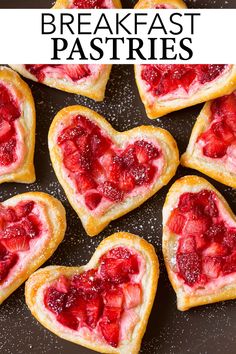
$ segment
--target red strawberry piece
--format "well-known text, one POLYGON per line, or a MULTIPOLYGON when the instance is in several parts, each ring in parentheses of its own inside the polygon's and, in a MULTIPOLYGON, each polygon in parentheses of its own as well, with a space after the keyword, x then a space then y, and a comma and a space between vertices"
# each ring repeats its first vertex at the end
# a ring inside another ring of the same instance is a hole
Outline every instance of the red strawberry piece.
POLYGON ((100 267, 100 274, 103 279, 111 282, 117 284, 124 283, 129 281, 129 268, 130 264, 129 260, 125 260, 108 258, 102 261, 100 267))
POLYGON ((228 144, 224 142, 217 138, 213 139, 203 147, 203 154, 208 157, 213 158, 222 158, 226 153, 228 146, 228 144))
POLYGON ((123 197, 123 193, 118 187, 116 184, 110 181, 105 181, 105 182, 101 184, 98 188, 98 190, 103 196, 111 201, 115 202, 119 202, 122 201, 123 197))
POLYGON ((0 143, 0 165, 7 166, 11 164, 15 161, 16 157, 14 153, 16 146, 16 142, 15 138, 12 138, 6 142, 0 143))
POLYGON ((190 86, 193 82, 195 79, 197 75, 195 70, 191 69, 189 70, 187 70, 181 77, 180 82, 181 80, 181 85, 185 90, 187 93, 189 90, 190 86))
POLYGON ((103 309, 103 304, 101 296, 95 296, 97 297, 93 298, 87 302, 86 307, 86 321, 87 325, 91 327, 91 328, 95 328, 100 317, 102 313, 103 309))
POLYGON ((222 242, 223 239, 227 232, 227 231, 226 227, 225 227, 223 222, 215 224, 214 224, 209 228, 205 234, 206 237, 211 241, 222 242))
POLYGON ((135 148, 132 146, 128 146, 121 156, 125 167, 129 169, 130 167, 138 164, 138 160, 136 155, 135 148))
POLYGON ((109 323, 115 322, 116 323, 120 320, 121 316, 121 312, 122 312, 121 308, 117 307, 109 307, 105 306, 104 308, 103 315, 103 321, 109 323))
POLYGON ((66 167, 67 168, 72 172, 87 172, 90 170, 91 166, 91 159, 88 153, 84 152, 85 153, 81 153, 77 151, 72 154, 64 158, 64 163, 66 167))
POLYGON ((66 276, 62 275, 61 275, 58 280, 56 284, 56 286, 57 290, 63 293, 67 293, 69 290, 70 286, 70 282, 69 280, 66 276))
POLYGON ((232 228, 228 230, 227 231, 224 235, 223 244, 227 246, 228 248, 233 249, 236 247, 236 229, 234 228, 232 228))
POLYGON ((68 140, 73 140, 80 137, 81 136, 85 134, 85 130, 80 126, 71 126, 73 127, 66 128, 63 130, 58 138, 58 144, 61 144, 67 141, 68 140))
POLYGON ((220 121, 213 124, 211 128, 214 133, 217 137, 217 138, 221 139, 225 142, 230 143, 234 140, 234 135, 230 129, 224 121, 220 121))
POLYGON ((47 308, 51 311, 56 314, 59 314, 65 309, 67 297, 65 293, 57 290, 56 288, 52 287, 51 287, 47 289, 46 292, 44 299, 44 303, 47 308))
POLYGON ((93 122, 84 116, 82 115, 77 115, 74 119, 75 124, 81 126, 79 127, 83 127, 87 134, 92 132, 93 131, 97 131, 98 128, 97 127, 93 122))
POLYGON ((97 184, 94 180, 90 175, 89 173, 80 173, 75 176, 76 180, 76 184, 79 192, 83 194, 88 191, 92 189, 96 189, 97 185, 97 184))
POLYGON ((22 225, 24 228, 26 233, 30 238, 34 238, 39 236, 41 229, 41 224, 37 216, 33 214, 29 215, 28 216, 23 222, 22 220, 22 225))
POLYGON ((14 102, 10 102, 3 105, 1 106, 0 104, 0 117, 5 120, 9 122, 12 122, 17 119, 21 116, 21 113, 19 109, 15 103, 14 102))
POLYGON ((142 299, 142 292, 141 288, 139 284, 134 284, 128 283, 123 286, 124 298, 125 299, 124 306, 127 310, 128 309, 138 306, 141 303, 142 299))
POLYGON ((131 256, 131 254, 129 250, 125 248, 121 247, 117 247, 113 248, 107 253, 103 256, 105 260, 105 258, 125 259, 129 259, 131 256))
POLYGON ((119 344, 119 333, 120 329, 119 326, 119 322, 114 322, 110 323, 107 321, 101 321, 100 324, 101 331, 103 336, 108 344, 115 348, 117 348, 119 344))
POLYGON ((117 182, 121 176, 124 172, 124 168, 125 168, 123 160, 123 158, 119 156, 116 155, 111 157, 111 161, 108 168, 107 175, 108 179, 112 181, 117 182))
POLYGON ((75 316, 73 316, 70 312, 66 312, 64 311, 57 316, 57 321, 61 323, 62 325, 74 330, 77 330, 78 328, 79 322, 75 316))
POLYGON ((231 273, 236 272, 236 254, 235 250, 232 254, 226 257, 225 258, 225 262, 222 268, 222 270, 224 274, 228 274, 231 273))
POLYGON ((228 248, 222 244, 217 242, 212 242, 206 250, 205 248, 204 254, 207 256, 212 256, 210 257, 219 256, 224 256, 228 254, 228 248))
POLYGON ((221 269, 222 261, 220 257, 210 257, 206 256, 208 257, 204 257, 202 263, 202 272, 210 278, 216 278, 220 275, 221 269))
POLYGON ((101 9, 106 8, 102 5, 103 1, 104 0, 74 0, 73 3, 74 7, 80 9, 101 9))
POLYGON ((10 225, 6 228, 5 229, 1 234, 1 236, 5 239, 9 239, 14 238, 27 236, 26 231, 22 222, 18 223, 16 223, 12 225, 10 225))
POLYGON ((70 140, 67 140, 63 142, 63 152, 64 156, 67 156, 72 154, 77 151, 77 147, 75 143, 74 142, 70 140))
POLYGON ((149 183, 153 180, 155 173, 155 168, 152 166, 148 166, 140 165, 141 164, 134 166, 130 169, 130 173, 131 175, 134 179, 135 183, 137 186, 141 186, 145 184, 149 183))
MULTIPOLYGON (((70 313, 79 320, 80 325, 82 325, 86 324, 87 318, 87 314, 86 309, 87 301, 82 298, 84 297, 80 296, 81 297, 76 296, 73 300, 72 304, 69 306, 68 304, 67 306, 70 313)), ((69 294, 68 297, 70 296, 69 294)))
POLYGON ((12 128, 11 124, 9 122, 5 120, 0 118, 0 142, 7 140, 13 135, 14 131, 12 128))
POLYGON ((203 235, 195 235, 194 240, 195 238, 195 243, 197 251, 198 250, 202 250, 208 246, 209 242, 207 241, 205 236, 203 235))
POLYGON ((202 65, 200 66, 199 75, 199 81, 201 84, 205 84, 206 83, 214 80, 222 74, 226 67, 226 65, 211 65, 206 64, 208 65, 202 65))
POLYGON ((167 225, 171 231, 177 234, 181 235, 182 233, 182 231, 186 222, 186 217, 180 213, 177 209, 174 209, 170 216, 168 220, 167 225))
POLYGON ((87 207, 91 210, 93 210, 97 208, 100 203, 102 199, 102 196, 97 192, 90 192, 85 195, 85 203, 87 207))
POLYGON ((88 298, 90 298, 95 295, 99 292, 101 291, 101 285, 102 287, 101 281, 97 276, 97 271, 95 270, 89 270, 73 277, 72 280, 71 284, 77 289, 79 294, 84 296, 88 298))
POLYGON ((183 234, 186 236, 195 236, 204 234, 209 228, 211 224, 211 220, 209 218, 205 217, 199 217, 195 219, 189 219, 186 223, 183 230, 183 234))
POLYGON ((73 81, 78 81, 82 79, 91 75, 91 72, 88 65, 82 65, 70 64, 66 64, 68 65, 64 65, 63 68, 65 72, 72 80, 73 81))
POLYGON ((10 207, 5 207, 0 204, 0 219, 1 217, 4 221, 9 222, 13 222, 17 220, 17 218, 14 208, 10 207))
POLYGON ((101 156, 110 148, 111 144, 111 140, 108 138, 103 136, 99 133, 95 133, 90 136, 90 143, 92 154, 95 154, 96 157, 100 157, 101 156))
POLYGON ((145 163, 147 163, 152 160, 156 159, 159 155, 160 154, 159 151, 154 145, 143 140, 139 140, 141 141, 136 141, 134 144, 136 154, 138 161, 140 164, 145 163))
POLYGON ((141 75, 142 80, 146 81, 150 86, 151 89, 157 87, 160 82, 162 75, 160 70, 154 65, 143 65, 143 67, 141 75))
POLYGON ((0 282, 2 282, 7 276, 12 267, 17 263, 18 258, 17 254, 9 252, 3 245, 3 244, 0 243, 0 282))
POLYGON ((25 217, 30 214, 33 209, 35 204, 34 201, 28 201, 24 202, 21 202, 15 207, 15 211, 17 219, 19 220, 24 217, 25 217))
POLYGON ((193 193, 183 193, 180 197, 179 199, 178 208, 180 212, 185 213, 191 211, 193 208, 195 200, 195 194, 193 193))
POLYGON ((45 78, 44 69, 50 66, 50 65, 39 64, 35 65, 29 64, 27 65, 25 65, 26 70, 29 71, 32 75, 36 76, 36 77, 39 82, 43 82, 45 78))
POLYGON ((119 289, 114 289, 108 290, 108 291, 104 293, 103 298, 105 306, 114 307, 116 307, 121 308, 123 304, 123 298, 124 298, 122 290, 118 288, 119 289))
POLYGON ((119 182, 119 186, 121 190, 128 193, 128 192, 132 191, 135 187, 135 180, 133 176, 127 171, 124 171, 120 176, 119 182))
POLYGON ((12 252, 26 251, 30 249, 30 247, 29 243, 30 239, 29 237, 25 235, 25 236, 16 237, 4 239, 2 239, 2 242, 7 249, 12 252))
POLYGON ((196 247, 195 238, 191 236, 185 237, 185 236, 180 239, 179 244, 178 251, 181 253, 191 253, 195 251, 196 247))
POLYGON ((177 254, 177 263, 179 271, 179 275, 184 279, 187 284, 191 286, 195 284, 195 283, 199 281, 201 273, 201 260, 199 256, 196 252, 191 252, 193 253, 186 253, 188 254, 181 253, 177 254))

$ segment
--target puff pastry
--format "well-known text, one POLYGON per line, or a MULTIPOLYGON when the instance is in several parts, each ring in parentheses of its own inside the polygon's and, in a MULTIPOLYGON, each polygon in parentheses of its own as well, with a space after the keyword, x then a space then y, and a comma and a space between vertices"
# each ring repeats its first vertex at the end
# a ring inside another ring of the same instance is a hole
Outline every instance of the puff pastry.
POLYGON ((204 179, 196 176, 185 176, 174 183, 168 192, 163 209, 163 250, 164 258, 170 281, 177 295, 177 306, 179 310, 184 311, 192 307, 211 303, 236 298, 236 218, 226 201, 218 191, 208 182, 204 179))
POLYGON ((135 354, 139 352, 143 335, 144 335, 156 292, 159 273, 159 267, 158 260, 153 247, 143 239, 129 233, 121 232, 112 235, 101 242, 88 264, 80 267, 51 266, 39 270, 30 277, 26 284, 25 290, 26 302, 34 317, 45 327, 63 339, 67 340, 102 353, 128 353, 135 354))
POLYGON ((35 174, 33 162, 35 142, 35 110, 34 101, 29 87, 15 72, 8 68, 0 65, 0 184, 4 182, 12 182, 31 183, 35 181, 35 174))
POLYGON ((97 113, 85 107, 79 106, 72 106, 63 109, 55 116, 49 131, 49 148, 52 164, 59 181, 63 187, 72 206, 78 215, 88 235, 92 236, 96 235, 101 231, 113 220, 127 213, 140 205, 168 183, 175 173, 179 163, 178 150, 176 143, 172 136, 165 130, 151 126, 143 126, 121 133, 114 130, 108 122, 97 113))
MULTIPOLYGON (((18 64, 16 65, 9 65, 15 70, 25 77, 32 80, 60 90, 85 96, 97 101, 101 101, 104 99, 106 86, 111 72, 112 65, 98 64, 85 65, 81 64, 74 64, 42 65, 28 65, 18 64)), ((119 0, 95 0, 91 2, 90 0, 72 0, 68 1, 62 0, 57 0, 53 8, 57 9, 68 8, 80 8, 78 9, 87 8, 121 8, 121 4, 119 0)))
POLYGON ((164 9, 175 9, 188 8, 183 0, 139 0, 135 6, 134 8, 137 9, 145 9, 149 8, 164 9))
POLYGON ((236 189, 236 93, 235 91, 230 95, 221 97, 215 100, 206 103, 199 115, 192 131, 189 143, 186 151, 181 158, 182 165, 187 167, 194 168, 204 173, 222 183, 232 187, 236 189))
POLYGON ((62 240, 64 236, 66 225, 65 211, 61 203, 50 195, 39 192, 30 192, 14 196, 0 204, 0 304, 13 292, 39 267, 52 255, 62 240))

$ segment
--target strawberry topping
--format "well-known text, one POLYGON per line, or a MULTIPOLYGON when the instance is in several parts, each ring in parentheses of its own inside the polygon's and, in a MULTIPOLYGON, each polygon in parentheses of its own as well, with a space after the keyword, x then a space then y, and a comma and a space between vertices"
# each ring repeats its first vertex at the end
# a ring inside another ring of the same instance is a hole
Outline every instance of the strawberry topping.
POLYGON ((17 263, 19 252, 29 251, 30 247, 30 241, 40 236, 41 230, 41 223, 38 217, 33 212, 34 205, 34 201, 23 201, 18 203, 15 207, 6 207, 0 204, 0 282, 4 280, 7 276, 11 268, 17 263))
POLYGON ((174 92, 179 89, 189 95, 192 89, 199 90, 201 86, 210 82, 214 80, 224 73, 227 68, 227 65, 196 65, 188 64, 184 65, 178 64, 164 65, 160 64, 156 65, 145 64, 141 66, 141 78, 145 81, 148 86, 148 90, 155 96, 161 97, 174 92))
POLYGON ((224 157, 224 156, 233 160, 236 165, 236 157, 233 151, 235 151, 236 137, 236 94, 232 93, 231 95, 227 96, 221 97, 213 101, 211 105, 210 127, 203 133, 199 136, 197 141, 202 147, 202 151, 204 155, 210 158, 217 159, 224 157))
POLYGON ((183 279, 186 284, 190 286, 202 286, 213 279, 217 278, 236 271, 236 228, 230 227, 222 217, 218 209, 216 193, 206 190, 196 193, 183 193, 179 199, 178 206, 172 211, 167 224, 170 231, 178 235, 178 245, 176 257, 177 268, 176 270, 179 277, 183 279))
POLYGON ((47 77, 55 77, 55 76, 59 79, 65 79, 65 77, 70 79, 71 81, 76 82, 91 75, 91 72, 88 65, 84 64, 69 64, 65 65, 61 64, 50 64, 52 65, 47 64, 43 65, 39 64, 38 65, 28 64, 29 65, 25 65, 25 69, 31 74, 35 76, 39 82, 43 82, 47 77))
POLYGON ((104 200, 110 203, 117 203, 123 201, 126 196, 136 188, 144 186, 147 187, 154 183, 158 169, 155 163, 158 159, 162 157, 161 151, 152 143, 145 140, 136 140, 134 143, 130 144, 123 150, 115 146, 111 139, 106 135, 102 131, 98 126, 84 116, 80 115, 73 117, 71 124, 63 129, 58 135, 57 142, 61 150, 64 165, 69 172, 68 176, 72 179, 79 194, 83 196, 84 203, 89 210, 94 210, 100 206, 104 200))
POLYGON ((104 0, 73 0, 73 3, 72 8, 81 9, 105 9, 108 7, 104 5, 104 0))
POLYGON ((0 173, 2 167, 8 166, 17 161, 16 148, 17 147, 15 122, 21 115, 21 113, 17 103, 10 90, 1 83, 0 84, 0 173))
POLYGON ((101 336, 109 345, 115 348, 119 346, 120 336, 120 328, 122 316, 127 314, 129 309, 134 309, 142 303, 142 291, 141 284, 135 283, 132 279, 132 275, 139 274, 139 268, 138 255, 129 249, 122 247, 116 247, 104 254, 99 261, 98 268, 89 270, 69 278, 62 276, 47 288, 44 295, 44 303, 47 309, 55 315, 58 322, 65 326, 74 330, 78 330, 83 327, 87 327, 91 331, 95 329, 97 335, 101 336))

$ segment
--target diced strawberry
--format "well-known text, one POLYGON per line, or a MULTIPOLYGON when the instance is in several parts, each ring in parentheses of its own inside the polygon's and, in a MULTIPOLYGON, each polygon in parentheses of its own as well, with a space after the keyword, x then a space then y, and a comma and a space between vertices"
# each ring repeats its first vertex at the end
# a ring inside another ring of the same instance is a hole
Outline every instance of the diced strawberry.
POLYGON ((143 65, 142 68, 141 76, 142 80, 146 81, 151 87, 151 89, 157 87, 160 82, 161 78, 161 73, 158 68, 154 65, 143 65))
POLYGON ((103 336, 109 345, 110 345, 115 348, 117 348, 119 343, 119 333, 120 331, 119 324, 118 322, 114 322, 110 323, 107 321, 101 321, 100 324, 101 331, 103 336))
POLYGON ((79 192, 82 194, 83 194, 88 191, 92 189, 96 189, 97 185, 97 184, 94 179, 93 179, 89 173, 80 173, 75 176, 76 182, 77 187, 79 192))
POLYGON ((33 214, 31 214, 27 216, 27 218, 22 221, 22 224, 25 230, 27 235, 31 238, 35 238, 39 236, 41 229, 41 223, 37 216, 33 214))
POLYGON ((211 224, 211 220, 209 218, 205 217, 199 217, 195 219, 189 219, 186 223, 183 230, 183 234, 186 236, 196 236, 204 234, 207 231, 211 224))
POLYGON ((157 169, 153 166, 146 166, 138 164, 137 164, 130 169, 130 174, 134 179, 135 183, 137 186, 141 186, 148 183, 151 183, 154 177, 156 170, 157 169))
POLYGON ((212 257, 206 256, 208 257, 204 257, 202 263, 202 269, 203 273, 207 275, 210 278, 217 278, 219 275, 221 270, 221 266, 222 262, 220 257, 212 257))
POLYGON ((208 243, 204 235, 195 235, 195 239, 196 249, 199 250, 203 250, 206 246, 207 248, 208 243))
POLYGON ((20 223, 16 223, 12 225, 10 225, 3 231, 1 235, 4 239, 8 239, 22 237, 27 236, 27 235, 26 231, 22 222, 20 223))
POLYGON ((135 284, 127 283, 129 284, 124 284, 123 289, 125 302, 124 303, 124 307, 127 309, 129 309, 137 306, 140 305, 140 304, 142 300, 142 292, 141 288, 139 284, 135 284))
POLYGON ((225 262, 222 268, 224 274, 228 274, 231 273, 236 272, 236 253, 235 250, 232 254, 226 257, 225 258, 225 262))
POLYGON ((182 237, 179 242, 178 252, 179 251, 181 253, 191 253, 195 251, 196 247, 195 238, 191 236, 187 236, 189 237, 182 237))
POLYGON ((63 146, 63 152, 65 156, 71 155, 72 154, 77 151, 77 147, 75 143, 73 141, 69 140, 68 140, 64 142, 62 146, 63 146))
POLYGON ((29 237, 25 235, 25 236, 10 238, 2 239, 2 242, 7 249, 12 252, 15 252, 26 251, 30 249, 30 247, 29 243, 30 239, 29 237))
POLYGON ((111 141, 109 138, 105 137, 99 133, 94 133, 96 134, 92 134, 90 138, 90 142, 92 153, 93 154, 97 157, 99 157, 103 155, 110 147, 111 145, 111 141))
POLYGON ((56 286, 57 290, 63 293, 67 293, 69 291, 70 283, 69 279, 65 276, 63 275, 61 275, 58 280, 56 284, 56 286))
POLYGON ((14 133, 14 129, 13 131, 11 124, 7 121, 3 119, 0 118, 0 142, 5 141, 3 140, 8 140, 12 135, 14 133))
POLYGON ((122 174, 123 174, 124 168, 124 163, 122 157, 116 155, 111 157, 111 161, 108 168, 107 175, 107 176, 110 181, 117 182, 122 174))
POLYGON ((181 85, 185 90, 187 93, 189 90, 190 86, 193 82, 197 75, 195 70, 191 69, 187 71, 182 75, 181 80, 181 85))
POLYGON ((0 282, 2 282, 7 276, 12 267, 16 264, 18 259, 18 255, 14 253, 9 252, 3 245, 3 244, 0 243, 0 282))
POLYGON ((101 260, 105 259, 106 258, 125 259, 129 259, 131 257, 131 253, 127 248, 121 247, 117 247, 113 248, 102 257, 101 260))
POLYGON ((138 164, 138 160, 136 154, 135 148, 131 145, 132 146, 128 146, 121 156, 124 164, 127 169, 128 169, 132 166, 136 166, 138 164))
POLYGON ((216 242, 212 242, 209 246, 204 252, 205 255, 208 256, 214 257, 217 256, 224 256, 228 254, 228 250, 227 247, 221 244, 216 242))
POLYGON ((73 127, 66 128, 62 131, 58 137, 58 144, 61 144, 67 142, 68 140, 70 141, 80 137, 81 136, 85 134, 85 130, 80 126, 71 126, 73 127))
POLYGON ((135 187, 135 181, 133 177, 128 171, 124 171, 120 176, 119 182, 119 186, 121 190, 125 192, 129 192, 132 191, 135 187))
POLYGON ((121 309, 120 307, 109 307, 105 306, 104 308, 103 315, 103 321, 106 322, 110 323, 115 322, 117 323, 120 319, 122 310, 121 309))
POLYGON ((171 231, 177 234, 181 235, 182 233, 182 231, 186 222, 186 217, 180 213, 177 209, 174 209, 171 214, 168 220, 167 225, 171 231))
POLYGON ((16 142, 15 138, 11 138, 5 142, 0 143, 0 165, 7 166, 11 164, 16 161, 16 156, 14 152, 16 147, 16 142))
POLYGON ((191 286, 195 284, 199 280, 201 273, 201 260, 199 256, 196 252, 191 252, 193 253, 186 253, 188 254, 181 253, 177 254, 177 263, 179 271, 179 275, 184 279, 187 284, 191 286))
POLYGON ((190 211, 194 208, 193 207, 195 200, 195 193, 183 193, 180 197, 179 199, 178 208, 180 212, 185 213, 190 211))
POLYGON ((215 138, 213 141, 213 139, 203 147, 203 154, 208 157, 213 158, 222 158, 226 153, 228 146, 228 144, 219 139, 215 138))
POLYGON ((19 220, 24 217, 25 217, 29 214, 30 214, 33 209, 35 204, 34 201, 23 201, 25 202, 20 202, 20 203, 16 205, 15 209, 15 213, 18 220, 19 220))
POLYGON ((159 151, 154 145, 143 140, 139 140, 141 141, 136 141, 134 144, 136 154, 138 161, 140 164, 147 163, 152 160, 156 159, 160 154, 159 151))
POLYGON ((96 296, 96 297, 91 299, 87 302, 86 309, 86 322, 91 328, 95 328, 100 317, 102 313, 103 309, 103 304, 101 296, 96 296))
POLYGON ((119 202, 122 201, 123 197, 123 192, 118 188, 116 184, 110 181, 105 181, 105 182, 101 184, 98 188, 98 190, 103 196, 111 201, 115 202, 119 202))
POLYGON ((4 206, 0 204, 0 219, 1 217, 4 221, 8 222, 12 222, 17 221, 17 218, 14 208, 10 207, 4 207, 4 206))
POLYGON ((97 192, 90 192, 85 195, 85 203, 87 207, 91 210, 93 210, 97 208, 100 203, 102 199, 102 195, 97 192))
POLYGON ((236 246, 236 229, 234 228, 232 228, 226 231, 224 235, 223 244, 230 248, 230 249, 234 249, 236 246))
POLYGON ((96 125, 90 120, 84 116, 82 115, 78 115, 74 118, 74 122, 80 126, 84 128, 84 129, 87 133, 91 133, 92 131, 97 130, 97 125, 96 125))
POLYGON ((214 133, 218 138, 223 140, 224 142, 231 143, 234 139, 234 135, 230 129, 224 121, 220 121, 213 124, 211 128, 214 133))
POLYGON ((127 261, 119 259, 116 259, 108 258, 103 260, 100 266, 100 273, 102 278, 113 283, 119 284, 122 283, 129 281, 129 268, 128 270, 125 266, 127 261))
POLYGON ((218 64, 210 65, 212 64, 208 64, 206 65, 202 65, 200 66, 199 77, 199 82, 202 84, 215 80, 216 78, 222 74, 226 67, 226 65, 218 64))
POLYGON ((101 280, 97 277, 97 273, 96 270, 89 270, 73 277, 72 280, 71 284, 77 289, 79 294, 89 298, 94 295, 98 293, 101 289, 101 280))
POLYGON ((121 308, 123 304, 123 298, 124 298, 122 290, 118 288, 119 289, 112 289, 104 293, 103 298, 105 306, 114 307, 116 307, 121 308))
POLYGON ((223 239, 225 235, 227 230, 223 222, 215 224, 214 224, 209 228, 205 234, 205 235, 210 241, 221 242, 222 242, 223 239))
POLYGON ((66 295, 64 292, 58 291, 56 288, 52 287, 51 287, 46 290, 46 291, 44 299, 44 303, 47 308, 55 314, 59 314, 65 309, 66 301, 66 295))
POLYGON ((77 151, 72 154, 68 156, 65 157, 63 161, 66 167, 67 168, 72 172, 87 172, 90 170, 91 166, 91 159, 89 155, 90 154, 83 153, 83 154, 77 151))
POLYGON ((82 79, 91 75, 91 72, 88 65, 79 64, 81 65, 75 64, 66 64, 68 65, 64 65, 63 68, 65 72, 72 80, 73 81, 78 81, 82 79))
POLYGON ((57 315, 57 321, 61 323, 62 325, 74 330, 77 330, 79 323, 79 322, 75 316, 74 316, 69 312, 64 312, 57 315))

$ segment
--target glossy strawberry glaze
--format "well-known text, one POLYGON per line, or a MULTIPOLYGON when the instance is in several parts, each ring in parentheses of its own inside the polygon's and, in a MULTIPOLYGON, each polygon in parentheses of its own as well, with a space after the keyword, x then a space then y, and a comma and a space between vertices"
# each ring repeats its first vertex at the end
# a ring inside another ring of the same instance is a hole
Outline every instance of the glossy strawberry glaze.
POLYGON ((192 288, 199 289, 204 289, 206 286, 214 288, 215 285, 224 284, 224 278, 230 279, 236 275, 236 223, 230 218, 214 192, 207 190, 203 190, 197 193, 191 193, 187 192, 182 194, 179 199, 178 205, 172 212, 167 223, 168 228, 174 233, 178 235, 177 244, 177 249, 175 265, 175 271, 178 277, 187 285, 192 288))
POLYGON ((70 8, 81 9, 105 9, 114 8, 113 2, 110 0, 72 0, 72 4, 70 8))
POLYGON ((52 283, 43 290, 43 299, 45 307, 55 316, 57 322, 66 327, 78 332, 78 334, 87 335, 89 339, 94 338, 95 341, 104 342, 114 347, 118 347, 120 342, 131 334, 139 319, 137 309, 142 303, 142 287, 141 283, 142 275, 144 271, 143 266, 144 261, 140 254, 133 250, 123 247, 115 247, 103 255, 99 260, 97 267, 71 277, 62 276, 57 280, 52 283))
POLYGON ((8 276, 17 268, 22 270, 24 263, 28 257, 27 255, 34 249, 36 244, 41 237, 44 232, 45 234, 45 228, 43 225, 44 220, 43 211, 34 201, 27 200, 19 202, 16 206, 5 206, 0 203, 0 287, 4 287, 8 281, 8 276))
POLYGON ((65 178, 71 180, 82 203, 91 211, 98 213, 102 213, 116 203, 122 202, 127 197, 134 196, 147 190, 151 187, 161 173, 163 168, 164 160, 163 155, 159 147, 153 142, 146 140, 138 139, 131 141, 127 141, 123 148, 119 148, 111 138, 94 123, 84 116, 78 115, 71 118, 71 123, 59 130, 57 142, 62 154, 62 157, 65 170, 65 178))
POLYGON ((197 140, 198 148, 200 148, 203 155, 211 159, 217 160, 226 165, 228 169, 236 173, 236 91, 230 95, 219 98, 215 100, 211 103, 210 110, 210 114, 209 121, 210 125, 208 129, 203 133, 199 136, 197 140))
POLYGON ((147 93, 153 97, 157 97, 161 100, 180 98, 184 98, 194 94, 204 86, 212 82, 228 71, 230 65, 197 65, 189 64, 153 65, 149 64, 147 65, 141 65, 141 78, 147 93))
POLYGON ((6 173, 10 172, 19 164, 23 157, 22 138, 20 131, 20 127, 18 121, 21 115, 19 104, 8 87, 2 82, 0 82, 0 176, 6 173))

